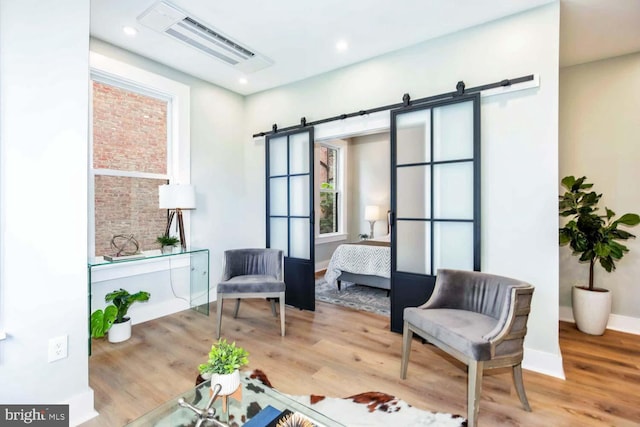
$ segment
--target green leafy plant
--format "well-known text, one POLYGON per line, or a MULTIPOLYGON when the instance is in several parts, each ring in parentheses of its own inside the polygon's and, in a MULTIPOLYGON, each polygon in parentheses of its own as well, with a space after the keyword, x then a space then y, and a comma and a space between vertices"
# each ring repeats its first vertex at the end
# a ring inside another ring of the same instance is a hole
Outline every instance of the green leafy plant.
POLYGON ((226 339, 220 338, 218 342, 213 344, 209 353, 207 362, 198 366, 198 368, 201 374, 229 374, 243 366, 248 364, 248 352, 241 347, 237 347, 235 342, 229 344, 226 339))
POLYGON ((173 236, 163 235, 157 237, 156 242, 160 244, 162 246, 176 246, 180 241, 177 237, 173 236))
POLYGON ((615 263, 620 260, 629 249, 618 241, 627 240, 636 236, 618 228, 619 225, 634 226, 640 223, 640 215, 631 213, 627 213, 615 220, 615 213, 605 206, 605 215, 598 215, 598 203, 602 195, 590 190, 594 184, 585 182, 587 178, 583 176, 577 179, 573 176, 568 176, 562 179, 562 186, 567 190, 564 194, 559 196, 559 216, 571 218, 566 225, 559 229, 559 242, 561 246, 569 245, 573 251, 573 255, 579 256, 579 262, 589 262, 589 290, 594 290, 594 266, 597 261, 608 272, 615 271, 615 263))
POLYGON ((139 301, 141 302, 148 301, 150 297, 150 293, 143 291, 132 294, 123 289, 119 289, 108 294, 104 297, 106 302, 112 302, 112 304, 107 305, 104 310, 98 309, 93 312, 90 319, 91 335, 94 338, 102 338, 114 323, 121 323, 129 320, 126 316, 129 308, 134 302, 139 301))
POLYGON ((113 305, 108 305, 104 310, 100 309, 94 311, 91 315, 90 321, 91 335, 92 338, 102 338, 111 327, 116 319, 117 312, 117 308, 113 305))

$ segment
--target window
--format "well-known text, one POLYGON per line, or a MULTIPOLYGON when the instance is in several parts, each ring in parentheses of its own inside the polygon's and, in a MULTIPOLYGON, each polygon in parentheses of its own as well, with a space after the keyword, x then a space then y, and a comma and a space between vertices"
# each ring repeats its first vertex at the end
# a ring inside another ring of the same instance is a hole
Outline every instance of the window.
MULTIPOLYGON (((91 78, 90 85, 92 96, 90 121, 89 196, 88 252, 90 257, 113 253, 110 244, 112 237, 118 234, 133 235, 140 244, 140 250, 159 249, 154 239, 165 232, 168 211, 158 209, 158 186, 165 183, 190 184, 190 90, 188 86, 162 76, 90 51, 91 78)), ((190 235, 190 214, 187 210, 184 214, 185 234, 190 235)))
POLYGON ((315 143, 315 171, 316 193, 316 209, 317 215, 316 235, 319 239, 319 243, 335 240, 335 238, 345 238, 346 228, 346 210, 344 204, 345 197, 344 184, 344 167, 347 147, 346 141, 334 140, 328 143, 315 143))
POLYGON ((319 235, 338 232, 339 194, 339 190, 337 186, 336 174, 337 170, 338 149, 326 146, 320 146, 318 152, 319 156, 320 176, 319 184, 320 200, 319 235))
POLYGON ((95 255, 113 254, 110 243, 114 235, 132 236, 138 241, 140 250, 155 249, 155 238, 164 233, 168 212, 158 209, 158 186, 168 182, 168 149, 167 128, 168 100, 154 97, 121 87, 93 80, 92 84, 93 138, 92 170, 94 195, 95 255))

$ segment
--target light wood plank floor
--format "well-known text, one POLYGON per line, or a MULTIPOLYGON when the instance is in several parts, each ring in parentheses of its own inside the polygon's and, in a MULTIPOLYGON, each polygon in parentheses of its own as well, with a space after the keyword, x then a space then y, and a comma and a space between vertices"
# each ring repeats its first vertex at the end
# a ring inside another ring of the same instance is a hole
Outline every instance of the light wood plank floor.
MULTIPOLYGON (((289 394, 322 394, 341 397, 367 391, 383 391, 397 396, 422 409, 462 414, 466 414, 466 372, 463 365, 431 346, 414 340, 407 380, 399 379, 401 335, 389 331, 389 318, 319 302, 314 313, 288 307, 286 313, 286 338, 279 335, 279 320, 271 315, 269 304, 263 300, 244 300, 237 320, 232 317, 233 303, 228 302, 223 309, 223 336, 246 348, 250 354, 249 368, 264 370, 275 387, 289 394)), ((612 331, 601 337, 592 337, 578 332, 572 324, 560 323, 560 341, 566 376, 566 381, 528 371, 524 373, 525 386, 533 412, 522 411, 508 370, 498 370, 485 374, 478 422, 482 426, 640 426, 640 337, 612 331)), ((93 354, 90 358, 90 384, 95 393, 95 408, 101 415, 83 426, 120 426, 150 410, 193 386, 198 364, 204 361, 215 335, 215 308, 212 303, 210 318, 189 310, 134 326, 132 340, 117 344, 94 340, 93 354)))

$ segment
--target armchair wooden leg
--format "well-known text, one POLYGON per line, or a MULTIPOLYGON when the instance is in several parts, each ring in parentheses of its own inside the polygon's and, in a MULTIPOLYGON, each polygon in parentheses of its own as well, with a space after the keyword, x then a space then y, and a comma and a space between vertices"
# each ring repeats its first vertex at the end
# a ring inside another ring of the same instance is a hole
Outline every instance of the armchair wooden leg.
POLYGON ((514 365, 512 370, 513 378, 517 393, 522 404, 524 409, 529 412, 531 412, 531 408, 528 401, 525 391, 524 387, 521 364, 516 364, 518 365, 514 365))
POLYGON ((220 337, 221 331, 222 307, 223 309, 223 298, 219 295, 217 295, 217 314, 216 312, 217 318, 217 339, 221 338, 220 337))
POLYGON ((276 307, 276 303, 275 298, 269 298, 270 302, 273 316, 276 317, 277 315, 276 307))
POLYGON ((280 311, 281 331, 281 336, 285 337, 285 294, 286 293, 282 292, 279 298, 280 302, 280 311))
POLYGON ((413 335, 413 331, 409 329, 409 325, 407 321, 404 322, 403 331, 402 358, 401 361, 401 379, 406 379, 408 364, 409 356, 411 347, 411 343, 413 335))
POLYGON ((236 318, 237 318, 239 310, 241 299, 239 298, 237 298, 233 317, 236 318))
POLYGON ((468 366, 468 412, 468 427, 476 427, 478 418, 479 407, 481 391, 484 362, 471 360, 468 366))

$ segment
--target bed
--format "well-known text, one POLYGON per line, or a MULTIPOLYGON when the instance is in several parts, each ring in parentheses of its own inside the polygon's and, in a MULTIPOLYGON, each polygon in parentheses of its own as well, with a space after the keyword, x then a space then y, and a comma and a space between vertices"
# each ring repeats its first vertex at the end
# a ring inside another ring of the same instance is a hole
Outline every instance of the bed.
POLYGON ((390 243, 389 234, 383 237, 366 240, 351 244, 341 244, 334 252, 331 258, 325 274, 325 279, 328 284, 337 286, 340 291, 342 281, 390 290, 390 243))

